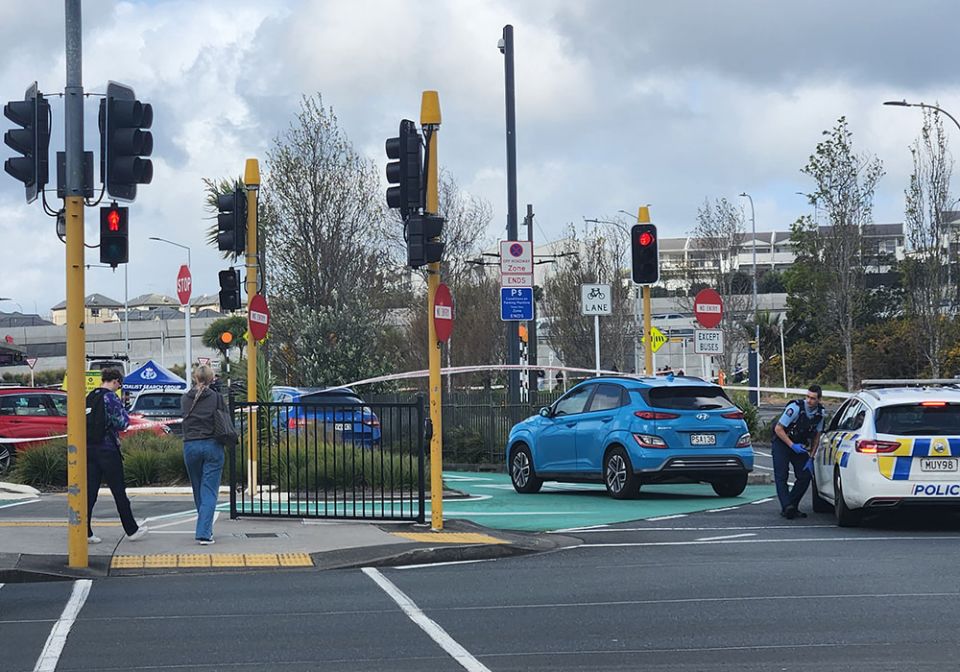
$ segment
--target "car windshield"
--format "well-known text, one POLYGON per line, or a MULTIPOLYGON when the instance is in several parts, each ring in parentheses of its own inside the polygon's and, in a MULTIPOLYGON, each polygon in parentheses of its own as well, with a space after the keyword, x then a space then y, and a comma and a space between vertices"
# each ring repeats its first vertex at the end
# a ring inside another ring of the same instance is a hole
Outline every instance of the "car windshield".
POLYGON ((950 404, 939 406, 915 404, 880 407, 876 414, 876 432, 883 434, 914 435, 960 435, 960 404, 950 404))
POLYGON ((652 407, 683 410, 707 410, 732 407, 732 403, 720 387, 700 386, 652 387, 648 393, 648 402, 652 407))
POLYGON ((174 411, 179 412, 181 408, 181 395, 156 395, 152 394, 142 396, 137 399, 134 406, 134 411, 174 411))

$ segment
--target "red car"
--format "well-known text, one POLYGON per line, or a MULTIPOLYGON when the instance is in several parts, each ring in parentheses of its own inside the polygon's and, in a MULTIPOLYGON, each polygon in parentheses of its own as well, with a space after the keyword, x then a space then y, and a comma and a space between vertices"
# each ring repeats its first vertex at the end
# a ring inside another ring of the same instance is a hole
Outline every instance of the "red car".
MULTIPOLYGON (((0 439, 43 439, 54 436, 67 434, 67 393, 60 390, 24 387, 0 388, 0 439)), ((11 465, 14 453, 18 450, 28 449, 43 443, 39 441, 35 442, 0 443, 0 474, 5 473, 11 465)), ((137 431, 149 431, 157 435, 169 434, 168 428, 162 423, 149 421, 139 417, 131 417, 128 429, 121 433, 121 437, 137 431)))

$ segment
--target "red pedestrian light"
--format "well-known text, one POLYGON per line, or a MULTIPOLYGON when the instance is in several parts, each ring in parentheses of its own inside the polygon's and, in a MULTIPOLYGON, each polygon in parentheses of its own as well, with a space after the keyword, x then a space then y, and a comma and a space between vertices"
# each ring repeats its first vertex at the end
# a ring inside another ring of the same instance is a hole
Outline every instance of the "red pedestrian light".
POLYGON ((643 231, 640 235, 638 240, 639 244, 643 247, 648 247, 653 243, 655 239, 652 233, 648 231, 643 231))
POLYGON ((111 209, 108 213, 107 218, 109 232, 118 232, 120 225, 120 215, 119 211, 115 209, 111 209))

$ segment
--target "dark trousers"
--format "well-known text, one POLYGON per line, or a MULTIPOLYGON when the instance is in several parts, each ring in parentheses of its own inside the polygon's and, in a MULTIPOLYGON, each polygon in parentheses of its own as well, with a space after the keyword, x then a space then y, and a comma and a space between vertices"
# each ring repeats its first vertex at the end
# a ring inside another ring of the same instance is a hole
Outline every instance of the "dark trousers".
POLYGON ((99 490, 102 480, 106 481, 115 502, 126 535, 133 535, 139 527, 133 515, 130 502, 125 490, 125 480, 122 459, 119 450, 112 446, 88 446, 87 474, 88 496, 88 536, 92 536, 92 512, 97 499, 99 490))
POLYGON ((798 506, 804 495, 811 481, 811 473, 805 468, 809 455, 805 453, 798 454, 776 437, 772 442, 771 450, 773 462, 775 486, 782 511, 789 505, 798 506), (790 464, 793 468, 795 482, 792 489, 788 489, 788 480, 790 464))

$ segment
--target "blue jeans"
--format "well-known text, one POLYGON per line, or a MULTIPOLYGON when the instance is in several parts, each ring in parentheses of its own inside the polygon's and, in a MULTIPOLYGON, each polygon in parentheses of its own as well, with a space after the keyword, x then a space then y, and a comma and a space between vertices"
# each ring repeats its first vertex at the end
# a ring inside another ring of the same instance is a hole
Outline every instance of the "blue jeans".
POLYGON ((213 521, 224 462, 224 450, 221 444, 213 439, 184 441, 184 461, 191 482, 195 504, 198 512, 195 538, 199 540, 212 539, 213 529, 213 521))
POLYGON ((795 453, 792 448, 783 443, 779 438, 775 438, 772 442, 771 450, 773 462, 774 476, 777 494, 782 511, 789 505, 798 506, 804 495, 811 481, 811 473, 804 468, 809 457, 806 453, 802 454, 795 453), (794 485, 791 491, 788 487, 789 468, 792 464, 794 475, 794 485))

